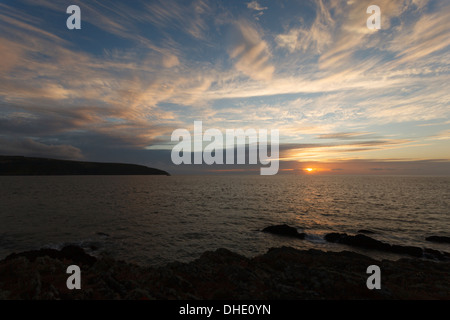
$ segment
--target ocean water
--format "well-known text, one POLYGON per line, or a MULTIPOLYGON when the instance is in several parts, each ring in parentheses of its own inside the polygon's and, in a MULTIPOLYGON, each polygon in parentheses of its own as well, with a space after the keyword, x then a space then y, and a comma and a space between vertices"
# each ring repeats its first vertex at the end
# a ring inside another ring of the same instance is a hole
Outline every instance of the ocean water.
POLYGON ((59 248, 66 244, 78 244, 94 255, 109 254, 116 258, 144 265, 162 265, 172 261, 190 261, 199 257, 204 251, 226 248, 250 257, 266 252, 269 247, 290 246, 301 249, 313 248, 334 251, 351 250, 379 258, 398 258, 398 256, 378 252, 361 250, 338 244, 325 243, 323 236, 330 232, 356 233, 360 229, 368 229, 376 232, 370 237, 393 244, 421 246, 450 252, 450 245, 425 241, 426 237, 432 235, 450 236, 450 177, 384 176, 311 176, 278 175, 274 176, 34 176, 0 177, 0 259, 11 253, 46 247, 59 248), (308 235, 306 240, 290 239, 260 232, 265 226, 287 223, 308 235))

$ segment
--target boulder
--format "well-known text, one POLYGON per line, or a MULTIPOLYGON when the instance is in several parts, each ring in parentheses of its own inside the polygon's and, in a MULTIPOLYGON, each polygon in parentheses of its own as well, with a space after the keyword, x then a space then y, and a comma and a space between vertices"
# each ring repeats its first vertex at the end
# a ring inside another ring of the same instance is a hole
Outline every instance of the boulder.
POLYGON ((436 250, 428 248, 425 248, 423 252, 425 258, 437 260, 442 261, 450 261, 450 254, 446 252, 443 252, 436 250))
POLYGON ((450 243, 450 237, 440 236, 430 236, 426 238, 427 241, 441 243, 450 243))
POLYGON ((334 243, 340 243, 341 240, 349 236, 345 233, 330 233, 326 234, 325 237, 324 237, 326 241, 334 243))
POLYGON ((339 243, 353 246, 384 251, 390 251, 390 245, 374 239, 362 234, 358 234, 354 236, 348 235, 345 233, 330 233, 325 236, 325 240, 329 242, 339 243))
POLYGON ((416 257, 422 257, 423 255, 423 249, 418 247, 412 246, 406 246, 396 245, 392 245, 390 251, 394 253, 405 254, 416 257))
POLYGON ((299 233, 296 228, 284 224, 282 225, 276 225, 267 227, 262 230, 264 232, 275 234, 288 237, 292 237, 296 238, 303 239, 306 237, 305 233, 299 233))
POLYGON ((330 233, 325 235, 325 240, 329 242, 335 243, 339 243, 362 248, 382 251, 409 255, 415 257, 423 257, 445 261, 450 260, 450 254, 443 252, 427 248, 423 249, 419 247, 411 246, 393 245, 383 242, 374 239, 365 235, 360 234, 354 235, 348 235, 345 233, 330 233))
POLYGON ((27 251, 17 254, 15 253, 11 254, 5 258, 5 261, 11 260, 18 257, 23 257, 27 258, 32 263, 36 258, 40 257, 49 256, 48 257, 60 260, 69 260, 77 264, 83 265, 87 265, 91 266, 96 262, 96 258, 84 252, 83 248, 73 245, 68 245, 63 248, 59 251, 54 249, 48 249, 48 248, 36 250, 27 251))

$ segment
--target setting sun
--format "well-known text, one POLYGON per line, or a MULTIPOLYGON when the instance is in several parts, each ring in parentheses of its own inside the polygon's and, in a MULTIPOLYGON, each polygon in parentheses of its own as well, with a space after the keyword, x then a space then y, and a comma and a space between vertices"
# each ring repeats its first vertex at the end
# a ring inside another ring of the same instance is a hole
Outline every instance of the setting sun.
POLYGON ((311 172, 315 169, 311 168, 306 168, 305 170, 308 172, 311 172))

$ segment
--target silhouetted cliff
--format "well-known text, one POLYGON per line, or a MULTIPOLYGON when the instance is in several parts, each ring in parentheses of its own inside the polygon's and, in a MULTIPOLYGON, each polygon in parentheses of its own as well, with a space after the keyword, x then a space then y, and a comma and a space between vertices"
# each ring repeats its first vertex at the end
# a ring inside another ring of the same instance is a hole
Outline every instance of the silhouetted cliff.
POLYGON ((140 165, 131 164, 115 163, 83 162, 79 161, 60 160, 43 158, 37 158, 17 156, 0 156, 0 175, 170 175, 168 172, 161 170, 140 165))

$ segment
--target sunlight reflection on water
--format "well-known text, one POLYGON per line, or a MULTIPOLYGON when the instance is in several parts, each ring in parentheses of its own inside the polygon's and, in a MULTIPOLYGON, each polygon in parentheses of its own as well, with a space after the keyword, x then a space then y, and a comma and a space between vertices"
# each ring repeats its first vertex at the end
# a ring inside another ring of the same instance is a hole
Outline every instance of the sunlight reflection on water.
POLYGON ((205 251, 223 247, 250 256, 265 252, 269 247, 290 246, 307 249, 344 250, 343 246, 328 244, 320 240, 325 233, 332 232, 356 233, 360 228, 375 231, 374 238, 391 243, 421 246, 450 251, 446 245, 425 242, 425 237, 432 234, 450 236, 450 177, 336 176, 89 176, 1 177, 0 225, 0 259, 12 252, 39 248, 45 246, 58 247, 65 243, 81 243, 87 248, 94 247, 123 259, 144 264, 163 264, 173 260, 190 261, 205 251), (267 225, 287 223, 308 234, 307 240, 282 238, 260 232, 267 225))

